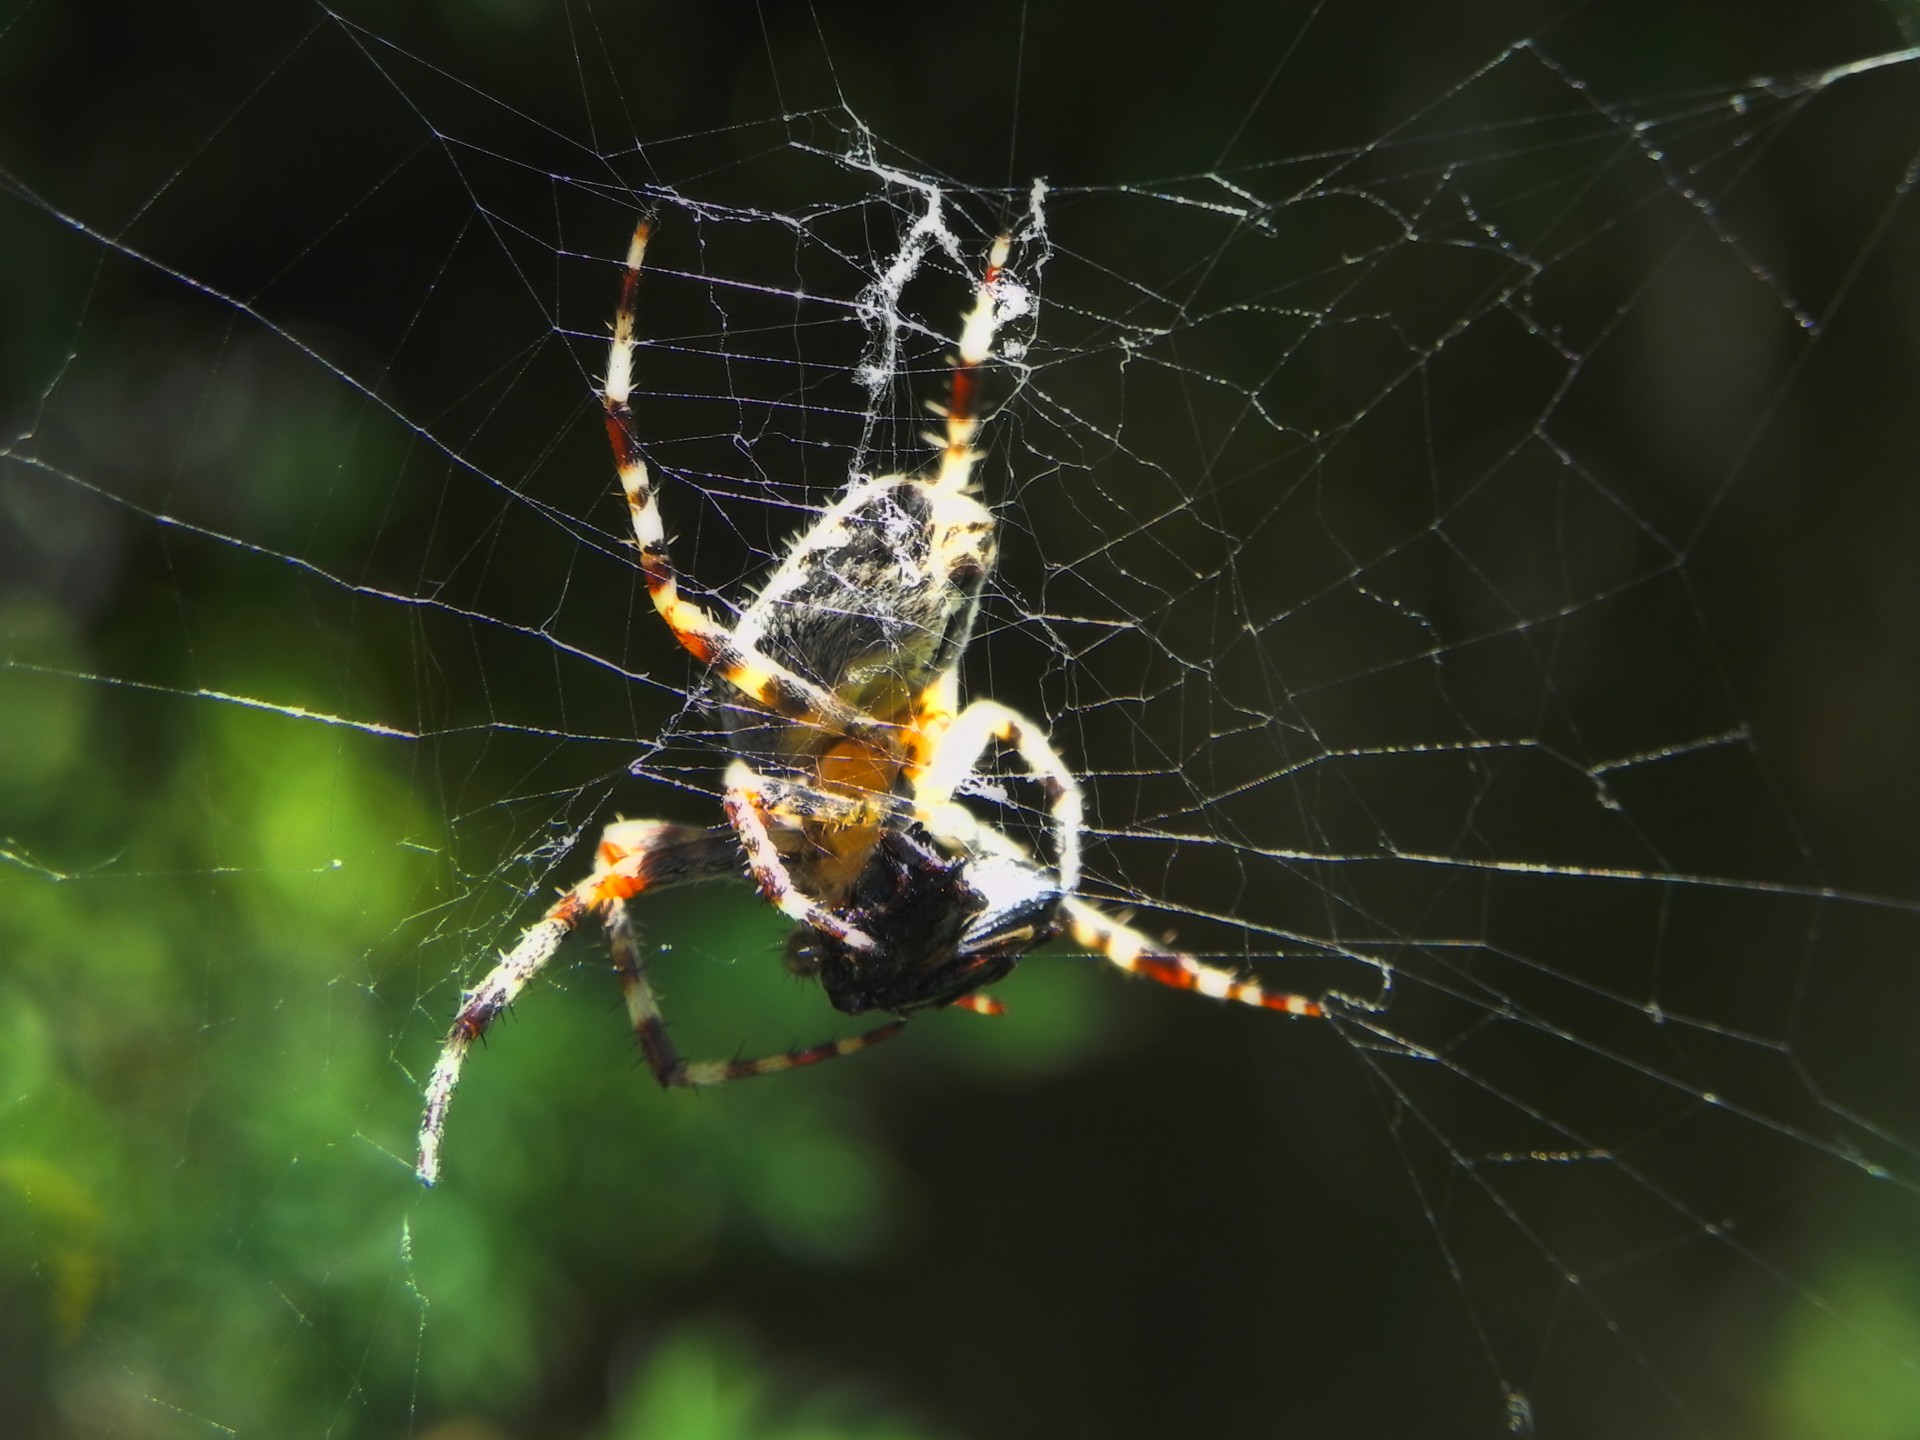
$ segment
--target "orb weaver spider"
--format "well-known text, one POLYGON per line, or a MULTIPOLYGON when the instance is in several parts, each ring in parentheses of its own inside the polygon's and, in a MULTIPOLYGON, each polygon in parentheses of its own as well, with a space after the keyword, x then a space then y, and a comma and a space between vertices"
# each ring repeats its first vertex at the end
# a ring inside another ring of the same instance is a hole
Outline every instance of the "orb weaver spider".
POLYGON ((1001 1013, 984 988, 1006 976, 1026 953, 1063 934, 1122 969, 1175 988, 1304 1017, 1325 1013, 1314 999, 1275 992, 1164 946, 1080 897, 1083 791, 1038 725, 992 699, 960 705, 959 672, 995 556, 995 518, 976 492, 979 380, 1002 323, 1031 305, 1031 294, 1008 274, 1011 236, 995 239, 957 344, 938 460, 918 473, 859 477, 803 533, 732 627, 681 595, 631 407, 637 290, 654 223, 645 217, 634 230, 615 316, 603 396, 604 421, 651 601, 670 632, 740 703, 723 707, 735 756, 725 772, 724 826, 618 819, 603 829, 591 874, 564 893, 462 1000, 428 1083, 416 1170, 424 1184, 437 1182, 446 1111, 470 1049, 586 919, 600 920, 640 1051, 661 1086, 698 1087, 820 1063, 864 1049, 898 1033, 916 1011, 947 1007, 1001 1013), (878 1011, 894 1018, 855 1036, 761 1058, 688 1063, 670 1042, 634 932, 628 902, 666 886, 736 876, 743 868, 763 897, 794 922, 785 953, 790 970, 819 979, 831 1003, 846 1015, 878 1011), (1011 747, 1041 786, 1050 807, 1051 863, 1045 863, 954 798, 994 745, 1011 747))

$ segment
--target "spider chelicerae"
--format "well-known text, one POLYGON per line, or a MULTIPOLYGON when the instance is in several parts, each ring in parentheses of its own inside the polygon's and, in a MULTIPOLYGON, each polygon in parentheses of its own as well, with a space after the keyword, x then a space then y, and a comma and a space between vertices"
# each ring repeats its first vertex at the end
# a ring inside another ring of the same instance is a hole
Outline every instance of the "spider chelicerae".
POLYGON ((1064 934, 1123 969, 1167 985, 1302 1017, 1323 1014, 1317 1001, 1276 992, 1164 946, 1079 896, 1083 792, 1039 726, 992 699, 960 705, 959 672, 995 556, 995 518, 975 492, 980 378, 1002 323, 1029 308, 1033 297, 1008 271, 1011 237, 995 239, 957 344, 938 460, 914 475, 858 476, 803 534, 732 627, 681 595, 631 409, 636 295, 653 221, 644 218, 634 231, 615 317, 603 397, 605 423, 651 600, 671 633, 735 698, 723 708, 734 758, 726 771, 723 826, 618 819, 604 828, 591 874, 566 891, 477 985, 466 991, 428 1084, 416 1173, 435 1184, 446 1112, 468 1052, 585 919, 600 920, 639 1048, 662 1086, 702 1086, 805 1066, 862 1050, 899 1032, 913 1013, 946 1006, 999 1014, 985 987, 1006 976, 1026 953, 1064 934), (878 1011, 894 1018, 852 1037, 762 1058, 690 1063, 679 1056, 665 1027, 634 930, 629 901, 665 886, 736 876, 744 870, 763 896, 795 923, 785 951, 790 970, 818 978, 835 1008, 850 1015, 878 1011), (1011 747, 1041 786, 1050 807, 1051 858, 1045 862, 954 798, 994 746, 1011 747))

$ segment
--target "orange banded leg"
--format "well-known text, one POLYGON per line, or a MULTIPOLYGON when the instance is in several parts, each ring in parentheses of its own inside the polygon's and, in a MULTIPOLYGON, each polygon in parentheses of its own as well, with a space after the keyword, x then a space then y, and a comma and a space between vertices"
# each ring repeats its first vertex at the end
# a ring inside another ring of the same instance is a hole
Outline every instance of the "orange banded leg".
POLYGON ((604 927, 636 1040, 654 1077, 664 1087, 697 1088, 805 1067, 858 1052, 898 1034, 908 1022, 899 1019, 860 1034, 822 1044, 757 1058, 692 1063, 682 1059, 668 1035, 625 905, 613 905, 604 914, 604 927))
POLYGON ((1007 1013, 1007 1008, 1003 1002, 980 991, 975 991, 961 996, 950 1002, 950 1008, 965 1010, 982 1016, 993 1017, 1001 1016, 1007 1013))
POLYGON ((965 317, 954 365, 949 402, 944 411, 947 424, 936 485, 941 489, 969 490, 972 472, 982 453, 973 445, 981 424, 978 413, 979 368, 990 358, 1001 317, 1001 278, 1010 253, 1011 237, 1003 235, 994 240, 986 269, 980 280, 973 309, 965 317))
POLYGON ((1086 902, 1071 897, 1063 903, 1075 942, 1121 968, 1173 988, 1191 990, 1213 998, 1275 1010, 1294 1016, 1321 1017, 1325 1012, 1317 1001, 1295 994, 1268 991, 1256 983, 1162 946, 1086 902))
POLYGON ((680 594, 649 470, 642 455, 630 408, 635 340, 635 299, 652 222, 644 218, 634 230, 615 318, 603 396, 606 429, 640 555, 644 575, 653 605, 681 645, 755 704, 785 718, 820 725, 841 734, 878 737, 891 727, 856 710, 835 694, 737 641, 728 626, 680 594))
POLYGON ((734 761, 726 774, 725 809, 747 858, 748 867, 763 897, 797 924, 832 937, 852 949, 870 952, 877 948, 873 939, 797 888, 776 849, 768 829, 764 781, 746 762, 734 761))
POLYGON ((624 910, 624 902, 646 890, 733 874, 739 852, 735 837, 723 827, 703 828, 648 821, 617 821, 604 829, 592 875, 569 890, 533 925, 480 982, 465 993, 427 1085, 425 1111, 418 1141, 416 1174, 428 1186, 436 1183, 446 1114, 470 1050, 555 955, 569 934, 590 914, 624 910))

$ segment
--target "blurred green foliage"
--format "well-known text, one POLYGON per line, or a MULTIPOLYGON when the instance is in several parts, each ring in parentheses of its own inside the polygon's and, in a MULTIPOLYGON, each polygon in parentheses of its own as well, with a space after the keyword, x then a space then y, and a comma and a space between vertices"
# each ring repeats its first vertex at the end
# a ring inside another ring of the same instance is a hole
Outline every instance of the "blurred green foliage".
MULTIPOLYGON (((523 1414, 597 1307, 690 1288, 727 1254, 780 1253, 807 1267, 858 1264, 886 1250, 903 1186, 854 1097, 865 1080, 830 1073, 709 1094, 660 1094, 638 1066, 589 937, 477 1055, 452 1116, 446 1183, 427 1196, 410 1173, 421 1078, 451 1011, 458 974, 423 976, 405 957, 410 914, 431 913, 445 883, 439 824, 407 771, 410 743, 211 700, 134 696, 72 677, 99 673, 96 657, 55 610, 17 599, 7 619, 13 658, 60 673, 8 672, 0 782, 11 824, 36 838, 0 871, 5 963, 0 999, 0 1236, 11 1366, 9 1403, 47 1433, 186 1434, 205 1416, 243 1433, 389 1434, 396 1417, 523 1414)), ((727 887, 651 905, 679 1027, 723 1050, 756 1033, 778 1046, 834 1023, 817 994, 780 976, 777 918, 727 887), (703 994, 691 970, 739 973, 703 994)), ((638 1371, 611 1434, 808 1436, 921 1434, 899 1424, 831 1420, 860 1387, 794 1406, 764 1393, 744 1352, 694 1323, 638 1371)), ((966 1027, 965 1044, 930 1036, 920 1060, 1017 1075, 1067 1065, 1097 1039, 1101 1006, 1063 969, 1012 987, 1020 1025, 966 1027)), ((248 695, 297 695, 316 687, 311 649, 268 614, 246 612, 239 652, 277 659, 222 683, 248 695)), ((432 952, 470 969, 465 933, 432 952)))
POLYGON ((1912 1432, 1914 1415, 1920 1414, 1920 1376, 1912 1363, 1920 1354, 1920 1274, 1910 1253, 1879 1253, 1837 1246, 1839 1272, 1828 1276, 1822 1288, 1834 1308, 1850 1320, 1844 1331, 1803 1321, 1782 1339, 1783 1371, 1771 1384, 1776 1407, 1772 1418, 1777 1434, 1790 1437, 1852 1436, 1865 1440, 1895 1440, 1912 1432), (1904 1363, 1890 1367, 1889 1358, 1904 1363))
POLYGON ((688 1440, 910 1440, 930 1433, 905 1421, 872 1417, 860 1397, 828 1391, 783 1404, 752 1355, 740 1346, 695 1328, 681 1333, 654 1355, 616 1409, 607 1440, 644 1440, 658 1436, 684 1437, 688 1440))
MULTIPOLYGON (((410 1173, 419 1081, 453 997, 453 976, 415 990, 410 966, 388 971, 400 921, 435 888, 434 824, 400 766, 405 744, 229 705, 199 704, 185 734, 110 725, 107 689, 14 672, 5 687, 10 726, 0 786, 40 843, 5 869, 4 1129, 0 1131, 0 1222, 14 1354, 36 1354, 48 1404, 55 1431, 161 1434, 195 1414, 245 1432, 300 1433, 382 1434, 397 1414, 512 1414, 528 1405, 601 1284, 606 1246, 618 1247, 620 1285, 646 1290, 688 1280, 729 1250, 771 1246, 810 1266, 854 1263, 885 1248, 900 1185, 841 1078, 662 1096, 637 1068, 600 965, 565 963, 558 985, 541 985, 476 1060, 453 1113, 447 1183, 425 1196, 410 1173), (111 803, 113 848, 83 872, 60 870, 101 833, 81 796, 111 803)), ((694 990, 686 972, 739 958, 742 984, 683 1006, 687 1030, 726 1047, 743 1031, 803 1035, 832 1021, 816 995, 778 976, 777 927, 740 891, 717 890, 681 906, 667 986, 694 990)), ((738 1349, 694 1336, 666 1343, 620 1410, 617 1435, 905 1435, 898 1426, 829 1430, 817 1406, 789 1416, 755 1390, 738 1349)), ((998 1039, 982 1024, 970 1068, 1058 1066, 1092 1039, 1094 1013, 1056 973, 1018 990, 1024 1024, 998 1039)), ((10 632, 42 664, 87 674, 92 661, 53 615, 15 613, 10 632)), ((248 693, 284 695, 301 687, 287 673, 255 676, 248 693)))

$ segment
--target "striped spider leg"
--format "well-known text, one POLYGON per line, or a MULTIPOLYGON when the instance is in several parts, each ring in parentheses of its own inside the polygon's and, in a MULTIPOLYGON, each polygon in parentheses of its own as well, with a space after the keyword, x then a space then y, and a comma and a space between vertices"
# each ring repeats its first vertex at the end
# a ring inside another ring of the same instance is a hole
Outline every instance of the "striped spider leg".
POLYGON ((797 1067, 861 1049, 898 1031, 897 1023, 832 1043, 750 1060, 689 1063, 681 1060, 668 1038, 633 932, 627 904, 643 893, 683 884, 734 877, 739 871, 739 844, 727 827, 696 827, 656 821, 615 821, 603 830, 592 875, 565 892, 478 984, 463 993, 460 1007, 426 1088, 426 1106, 418 1142, 416 1173, 427 1186, 437 1183, 446 1113, 469 1052, 584 920, 598 915, 605 929, 632 1027, 652 1071, 663 1086, 696 1086, 797 1067))

